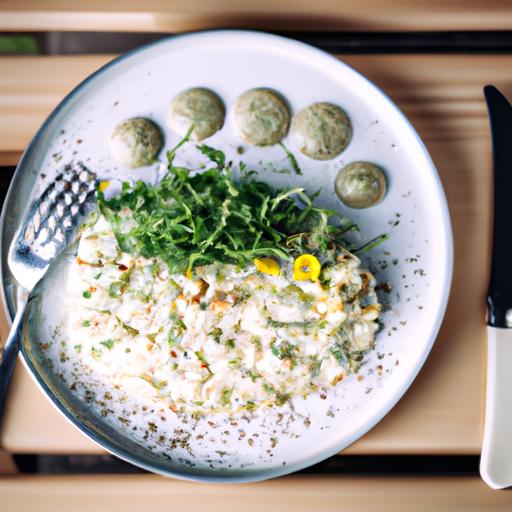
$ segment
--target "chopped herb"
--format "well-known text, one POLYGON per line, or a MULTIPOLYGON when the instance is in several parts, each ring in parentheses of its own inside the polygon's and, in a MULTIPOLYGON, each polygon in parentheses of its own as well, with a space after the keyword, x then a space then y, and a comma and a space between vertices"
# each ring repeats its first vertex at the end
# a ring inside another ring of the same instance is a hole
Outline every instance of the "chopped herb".
POLYGON ((108 292, 109 296, 113 298, 117 298, 121 296, 124 292, 126 285, 126 284, 121 281, 115 281, 110 284, 108 288, 108 292))
POLYGON ((218 328, 214 328, 211 332, 208 333, 208 336, 211 336, 214 340, 215 342, 220 343, 221 341, 221 337, 223 333, 222 329, 218 328))
POLYGON ((198 359, 202 364, 203 367, 207 369, 207 370, 210 374, 212 373, 210 369, 209 364, 205 358, 204 353, 203 355, 202 351, 195 351, 195 354, 198 359))
POLYGON ((332 355, 337 359, 340 364, 345 365, 347 364, 347 359, 348 361, 347 355, 342 346, 336 345, 336 346, 332 347, 330 351, 331 351, 332 355))
POLYGON ((316 355, 314 355, 309 357, 309 361, 308 368, 311 373, 311 375, 313 378, 317 376, 320 370, 321 366, 321 362, 316 355))
MULTIPOLYGON (((248 411, 253 411, 255 410, 257 406, 255 402, 251 401, 247 401, 243 408, 248 411)), ((249 441, 252 441, 252 439, 249 439, 249 441)))
POLYGON ((301 169, 296 159, 296 158, 291 151, 289 151, 287 147, 281 142, 280 141, 279 145, 285 152, 291 166, 297 175, 301 175, 303 174, 301 169))
POLYGON ((252 336, 251 341, 255 346, 256 350, 260 351, 262 348, 261 339, 257 336, 252 336))
POLYGON ((235 340, 232 338, 230 338, 226 340, 225 343, 228 348, 233 349, 235 348, 235 340))
POLYGON ((297 350, 296 346, 287 341, 282 341, 278 344, 272 342, 271 348, 272 354, 282 360, 288 360, 293 363, 294 356, 294 352, 297 350))
POLYGON ((82 293, 84 294, 82 294, 85 299, 90 299, 91 297, 91 292, 88 290, 87 290, 82 293))
POLYGON ((233 388, 224 388, 221 393, 220 401, 221 405, 225 407, 229 405, 230 404, 233 391, 233 388))
POLYGON ((381 244, 386 241, 390 238, 388 234, 382 234, 373 239, 362 246, 352 251, 355 253, 363 254, 363 253, 367 252, 381 244))
POLYGON ((274 394, 276 393, 275 389, 271 385, 266 382, 265 381, 262 385, 262 386, 264 390, 267 394, 274 394))
POLYGON ((160 269, 160 266, 158 262, 153 262, 150 267, 151 274, 154 278, 155 277, 159 274, 160 269))
POLYGON ((282 406, 283 405, 289 400, 291 395, 287 393, 278 393, 277 392, 275 401, 278 406, 282 406))
POLYGON ((87 320, 83 320, 81 325, 83 326, 81 327, 89 327, 91 324, 90 320, 86 319, 87 320))
POLYGON ((139 334, 139 330, 134 328, 129 325, 125 323, 118 317, 116 317, 117 320, 123 328, 124 329, 132 336, 136 336, 139 334))
POLYGON ((259 378, 261 378, 261 375, 257 373, 251 372, 253 371, 248 370, 247 372, 247 376, 254 382, 259 378))
POLYGON ((168 332, 167 341, 168 344, 171 348, 177 345, 178 343, 177 339, 173 336, 172 330, 168 332))
POLYGON ((171 312, 169 316, 170 320, 172 320, 176 325, 180 334, 185 330, 186 330, 186 325, 176 312, 171 312))
POLYGON ((110 339, 106 339, 108 340, 100 341, 100 344, 104 346, 110 350, 113 348, 114 344, 114 340, 110 339))
POLYGON ((216 163, 219 168, 223 168, 225 165, 225 156, 223 152, 215 149, 206 145, 198 145, 197 148, 200 152, 209 158, 212 162, 216 163))

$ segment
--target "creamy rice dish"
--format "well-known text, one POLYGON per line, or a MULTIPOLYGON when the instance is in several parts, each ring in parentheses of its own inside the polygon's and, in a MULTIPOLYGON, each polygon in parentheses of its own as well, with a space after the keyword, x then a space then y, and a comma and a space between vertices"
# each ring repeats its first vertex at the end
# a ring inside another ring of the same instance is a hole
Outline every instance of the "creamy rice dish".
POLYGON ((370 273, 360 270, 359 259, 347 252, 340 252, 336 262, 323 270, 323 281, 295 280, 293 265, 286 264, 277 272, 252 265, 243 267, 227 264, 213 264, 197 267, 192 276, 170 273, 165 263, 157 258, 148 259, 121 252, 109 224, 102 216, 94 225, 83 232, 76 259, 69 274, 68 287, 76 305, 69 316, 75 351, 79 352, 85 363, 122 385, 123 381, 145 393, 163 399, 179 411, 253 409, 263 404, 282 404, 295 395, 303 395, 334 385, 358 367, 358 356, 372 348, 380 309, 373 290, 375 283, 370 273))

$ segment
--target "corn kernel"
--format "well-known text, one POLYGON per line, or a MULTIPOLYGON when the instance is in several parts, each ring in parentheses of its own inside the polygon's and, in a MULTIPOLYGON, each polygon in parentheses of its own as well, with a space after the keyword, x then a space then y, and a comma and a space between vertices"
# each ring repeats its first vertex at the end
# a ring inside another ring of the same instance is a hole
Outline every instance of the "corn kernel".
POLYGON ((263 258, 259 258, 254 260, 254 264, 257 270, 260 272, 275 276, 280 276, 280 267, 278 262, 271 258, 265 257, 263 258))
POLYGON ((321 265, 318 259, 314 256, 310 254, 304 254, 295 259, 294 264, 294 269, 293 276, 294 280, 307 280, 316 281, 320 274, 321 269, 321 265))
POLYGON ((101 192, 103 192, 109 187, 110 183, 110 181, 106 180, 101 182, 100 181, 99 187, 98 187, 101 192))

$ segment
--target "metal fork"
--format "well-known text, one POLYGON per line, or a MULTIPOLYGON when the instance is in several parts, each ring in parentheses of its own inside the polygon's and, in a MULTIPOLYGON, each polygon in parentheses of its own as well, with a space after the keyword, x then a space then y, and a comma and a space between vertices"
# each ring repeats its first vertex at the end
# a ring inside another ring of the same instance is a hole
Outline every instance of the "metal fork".
POLYGON ((76 230, 93 206, 93 197, 97 181, 97 176, 81 163, 73 163, 65 166, 53 181, 30 207, 23 221, 14 236, 8 253, 8 266, 19 285, 17 296, 17 311, 3 349, 0 365, 0 418, 2 413, 20 345, 21 326, 30 292, 44 275, 52 262, 73 240, 76 230))

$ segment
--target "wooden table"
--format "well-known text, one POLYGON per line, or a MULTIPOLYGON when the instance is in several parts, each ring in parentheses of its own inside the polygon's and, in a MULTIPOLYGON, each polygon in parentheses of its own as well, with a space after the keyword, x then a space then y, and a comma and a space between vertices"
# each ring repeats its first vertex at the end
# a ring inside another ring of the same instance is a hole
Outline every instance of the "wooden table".
MULTIPOLYGON (((489 132, 482 92, 484 83, 493 82, 506 91, 512 91, 512 56, 431 56, 409 55, 405 56, 341 56, 344 60, 362 72, 386 91, 410 119, 424 139, 440 173, 448 198, 454 230, 456 263, 451 299, 442 329, 433 351, 419 377, 397 406, 377 427, 348 449, 346 453, 411 453, 478 454, 480 449, 484 391, 485 295, 487 283, 491 171, 489 132)), ((0 58, 0 159, 17 157, 45 117, 68 90, 90 73, 109 60, 112 56, 50 57, 0 58)), ((67 423, 45 400, 21 365, 17 368, 0 438, 1 444, 9 451, 17 453, 47 452, 52 453, 97 453, 99 449, 67 423)))
MULTIPOLYGON (((451 55, 343 55, 339 56, 385 90, 410 119, 423 138, 435 162, 447 194, 454 229, 456 262, 452 292, 443 327, 428 361, 407 394, 380 424, 343 453, 357 454, 479 454, 481 444, 485 370, 485 295, 489 268, 491 188, 491 165, 489 129, 481 90, 485 83, 494 83, 512 98, 512 55, 451 55)), ((512 9, 507 1, 373 0, 354 2, 347 0, 295 0, 263 0, 251 3, 220 0, 206 3, 199 0, 97 1, 73 3, 66 1, 0 1, 0 31, 109 31, 174 32, 202 28, 231 27, 310 31, 507 30, 512 26, 512 9)), ((298 476, 252 486, 216 487, 165 481, 154 476, 29 477, 0 478, 0 509, 52 511, 68 505, 72 495, 76 510, 99 510, 108 503, 109 512, 138 510, 149 505, 155 510, 167 510, 171 505, 194 510, 204 509, 206 502, 211 510, 285 509, 284 502, 298 511, 339 507, 363 510, 409 508, 416 510, 511 510, 512 494, 492 492, 477 478, 357 477, 298 476)), ((81 80, 114 56, 110 55, 0 57, 0 166, 15 165, 36 129, 65 94, 81 80)), ((101 452, 54 411, 19 364, 16 371, 0 433, 0 446, 10 453, 93 454, 101 452)), ((8 321, 0 315, 0 335, 5 340, 8 321)))

